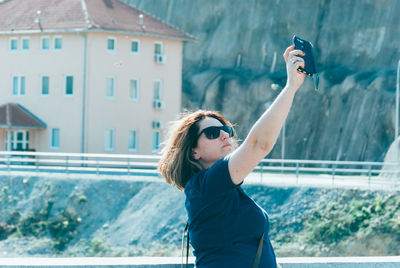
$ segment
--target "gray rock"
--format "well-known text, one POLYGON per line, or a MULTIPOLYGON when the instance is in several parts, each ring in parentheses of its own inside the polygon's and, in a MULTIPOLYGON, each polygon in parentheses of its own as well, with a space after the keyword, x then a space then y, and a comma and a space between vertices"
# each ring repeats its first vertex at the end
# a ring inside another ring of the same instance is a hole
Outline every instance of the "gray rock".
MULTIPOLYGON (((155 0, 125 0, 181 28, 197 37, 197 41, 187 43, 184 47, 183 72, 183 108, 194 109, 202 108, 219 110, 237 125, 240 138, 244 139, 250 127, 279 92, 271 90, 270 84, 285 85, 285 68, 282 54, 291 41, 291 37, 295 34, 310 41, 314 44, 321 76, 320 92, 314 92, 312 82, 307 80, 296 98, 293 110, 286 123, 285 158, 291 158, 383 161, 384 156, 394 137, 393 117, 394 113, 394 98, 397 62, 400 58, 400 2, 396 0, 356 1, 330 1, 252 0, 248 1, 232 0, 194 0, 190 1, 176 0, 161 1, 155 0)), ((281 140, 269 157, 281 158, 281 140)))

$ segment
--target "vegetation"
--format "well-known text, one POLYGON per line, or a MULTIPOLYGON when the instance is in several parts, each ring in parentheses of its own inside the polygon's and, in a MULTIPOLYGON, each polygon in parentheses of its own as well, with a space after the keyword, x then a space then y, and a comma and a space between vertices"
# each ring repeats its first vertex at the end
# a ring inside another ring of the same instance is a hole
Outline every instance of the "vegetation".
POLYGON ((72 212, 68 210, 64 210, 62 211, 54 217, 50 218, 50 212, 53 201, 49 200, 44 208, 38 213, 30 213, 26 216, 23 217, 16 211, 11 218, 6 222, 0 222, 0 240, 6 239, 11 235, 16 235, 20 237, 33 237, 50 236, 53 242, 52 246, 55 251, 59 252, 65 249, 66 245, 72 240, 77 233, 76 229, 82 219, 72 212))
POLYGON ((133 246, 119 247, 113 246, 106 242, 100 239, 82 239, 78 241, 74 247, 72 247, 62 254, 68 256, 103 257, 107 256, 122 257, 145 256, 180 256, 181 252, 180 246, 171 244, 165 244, 154 242, 144 246, 133 246))
MULTIPOLYGON (((55 201, 53 199, 49 198, 44 200, 40 210, 30 212, 25 215, 16 210, 11 213, 6 220, 0 223, 0 241, 6 239, 11 236, 22 237, 42 237, 49 236, 52 240, 52 248, 56 253, 64 250, 67 245, 77 234, 77 226, 81 223, 82 219, 75 213, 73 209, 64 209, 52 215, 51 212, 55 201)), ((0 202, 3 206, 2 210, 10 209, 10 205, 15 203, 19 200, 19 196, 23 195, 23 191, 16 195, 11 192, 7 186, 3 186, 0 192, 0 202)), ((82 194, 79 198, 79 203, 85 202, 87 200, 82 194)), ((45 185, 45 190, 46 192, 50 190, 50 185, 45 185)))
MULTIPOLYGON (((400 255, 400 195, 396 192, 386 192, 334 189, 314 190, 309 194, 302 194, 291 201, 287 201, 293 190, 281 189, 264 192, 262 187, 252 187, 253 195, 263 207, 269 206, 271 225, 270 237, 277 256, 281 257, 292 256, 347 256, 400 255), (277 199, 268 199, 272 197, 277 199)), ((63 202, 56 198, 51 185, 44 185, 40 192, 41 197, 34 201, 35 205, 32 209, 28 209, 23 212, 17 209, 19 200, 24 200, 25 193, 21 189, 13 191, 7 186, 0 187, 0 203, 1 207, 0 230, 0 241, 10 238, 50 238, 53 255, 72 256, 181 256, 180 242, 162 241, 155 241, 147 245, 128 245, 121 247, 113 245, 106 240, 98 237, 81 238, 85 236, 80 232, 84 220, 82 215, 86 215, 86 205, 93 201, 80 191, 70 194, 65 206, 60 206, 55 200, 63 202)), ((178 229, 177 234, 182 232, 178 229)))
POLYGON ((284 233, 276 236, 274 243, 278 256, 349 256, 372 255, 400 255, 400 196, 396 193, 375 193, 352 190, 346 190, 339 196, 337 200, 321 200, 320 204, 315 208, 310 210, 305 216, 303 220, 303 229, 299 232, 295 234, 284 233))

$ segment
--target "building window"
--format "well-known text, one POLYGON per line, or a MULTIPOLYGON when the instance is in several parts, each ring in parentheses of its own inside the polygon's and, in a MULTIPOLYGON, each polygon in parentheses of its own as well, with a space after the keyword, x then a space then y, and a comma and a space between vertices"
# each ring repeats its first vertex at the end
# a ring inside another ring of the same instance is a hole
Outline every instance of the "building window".
POLYGON ((104 150, 108 152, 113 151, 114 151, 115 138, 115 134, 113 129, 107 129, 105 133, 104 150))
POLYGON ((12 95, 15 96, 24 96, 25 94, 25 76, 13 76, 12 83, 12 95))
POLYGON ((136 100, 138 99, 139 91, 139 81, 136 79, 131 79, 130 82, 130 88, 129 95, 131 100, 136 100))
POLYGON ((46 51, 50 49, 50 37, 42 37, 41 40, 41 49, 46 51))
POLYGON ((154 93, 154 100, 161 100, 162 98, 162 85, 161 81, 154 81, 153 85, 154 93))
POLYGON ((158 43, 155 43, 154 49, 155 55, 163 55, 163 44, 160 42, 156 42, 158 43))
POLYGON ((15 51, 18 50, 18 39, 16 38, 11 38, 10 41, 10 49, 11 51, 15 51))
POLYGON ((59 149, 60 143, 60 132, 59 128, 52 128, 51 133, 51 149, 59 149))
POLYGON ((115 96, 115 78, 111 77, 108 77, 107 80, 106 97, 109 98, 114 98, 115 96))
POLYGON ((156 42, 154 48, 154 58, 155 62, 160 64, 165 64, 166 62, 166 56, 164 54, 163 48, 163 44, 160 42, 156 42))
POLYGON ((128 150, 131 151, 137 151, 137 131, 135 130, 131 130, 130 132, 129 130, 128 145, 128 150))
POLYGON ((29 131, 25 130, 9 130, 5 132, 5 150, 8 151, 14 151, 18 150, 19 151, 28 150, 29 148, 29 131))
POLYGON ((152 136, 152 152, 159 152, 160 150, 160 131, 153 131, 152 136))
POLYGON ((46 96, 49 95, 49 76, 42 76, 41 93, 42 96, 46 96))
POLYGON ((115 51, 116 47, 116 39, 113 37, 109 37, 107 43, 107 50, 111 51, 115 51))
POLYGON ((57 50, 61 50, 62 48, 62 37, 56 36, 58 37, 54 37, 54 49, 57 50))
POLYGON ((65 95, 68 96, 72 96, 73 94, 73 76, 66 76, 66 82, 65 95))
POLYGON ((133 40, 131 43, 131 52, 134 54, 138 54, 139 52, 139 44, 140 44, 138 40, 133 40))
POLYGON ((28 37, 24 37, 23 39, 22 37, 22 50, 29 50, 30 48, 30 39, 28 37))

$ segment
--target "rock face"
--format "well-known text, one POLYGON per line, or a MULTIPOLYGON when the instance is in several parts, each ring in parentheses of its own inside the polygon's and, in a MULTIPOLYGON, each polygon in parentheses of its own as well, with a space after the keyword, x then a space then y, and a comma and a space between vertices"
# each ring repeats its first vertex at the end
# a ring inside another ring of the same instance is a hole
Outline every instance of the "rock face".
MULTIPOLYGON (((192 109, 202 108, 219 110, 237 125, 240 138, 244 139, 250 127, 273 100, 285 83, 286 75, 282 55, 294 34, 311 41, 314 45, 321 76, 320 91, 315 93, 311 82, 307 81, 298 94, 286 124, 285 147, 285 158, 344 160, 367 160, 382 161, 387 150, 394 137, 394 122, 396 71, 397 63, 400 58, 400 1, 392 0, 360 1, 330 0, 307 1, 275 0, 216 0, 170 0, 166 1, 150 0, 124 0, 175 25, 196 36, 198 41, 187 43, 184 47, 183 76, 183 108, 192 109)), ((270 158, 281 158, 280 140, 270 158)))

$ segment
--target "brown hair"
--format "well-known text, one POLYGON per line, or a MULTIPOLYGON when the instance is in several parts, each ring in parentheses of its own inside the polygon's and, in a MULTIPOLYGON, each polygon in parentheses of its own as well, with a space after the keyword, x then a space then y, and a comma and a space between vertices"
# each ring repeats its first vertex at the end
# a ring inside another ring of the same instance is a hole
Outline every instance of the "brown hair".
MULTIPOLYGON (((197 146, 199 127, 197 123, 206 117, 212 117, 220 121, 224 125, 232 126, 228 120, 221 114, 215 111, 199 110, 195 112, 183 112, 179 120, 172 122, 172 125, 169 130, 169 136, 165 143, 163 143, 162 156, 158 165, 158 169, 169 184, 175 185, 178 189, 183 190, 187 182, 191 177, 202 169, 200 165, 192 156, 192 149, 197 146)), ((236 140, 234 140, 234 147, 236 143, 236 140)))

